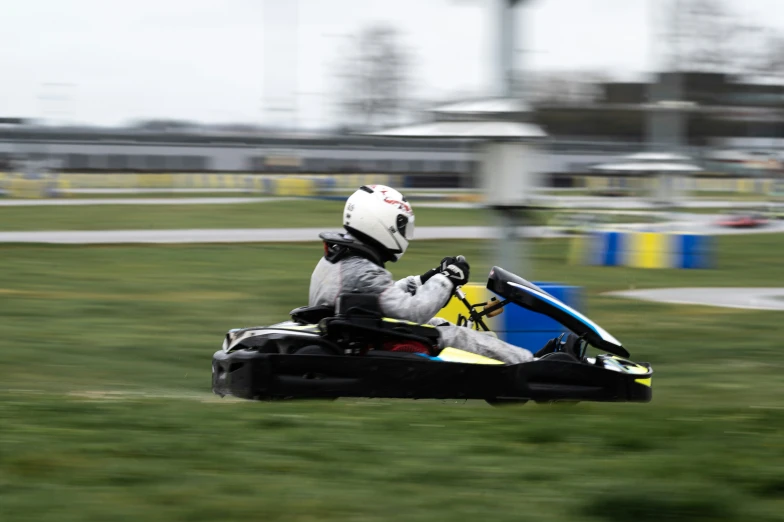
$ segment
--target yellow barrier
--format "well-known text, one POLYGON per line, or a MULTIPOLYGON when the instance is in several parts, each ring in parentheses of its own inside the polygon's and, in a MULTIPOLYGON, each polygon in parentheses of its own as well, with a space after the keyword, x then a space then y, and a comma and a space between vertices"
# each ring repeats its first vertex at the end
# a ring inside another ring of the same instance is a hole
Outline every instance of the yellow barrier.
POLYGON ((588 257, 586 248, 587 250, 591 245, 590 241, 586 238, 581 236, 575 236, 569 243, 569 249, 567 255, 567 263, 571 265, 578 265, 583 264, 584 260, 588 257))
MULTIPOLYGON (((364 185, 375 185, 382 184, 396 187, 401 186, 403 175, 375 174, 320 175, 312 174, 276 174, 191 173, 64 173, 56 175, 59 185, 75 189, 132 189, 136 188, 165 190, 174 188, 191 189, 231 189, 285 196, 311 196, 316 194, 321 187, 352 190, 364 185)), ((3 179, 7 182, 12 178, 6 173, 3 179)))
POLYGON ((13 198, 39 198, 43 196, 43 192, 41 182, 38 180, 28 180, 20 178, 14 178, 10 180, 9 193, 13 198))
MULTIPOLYGON (((774 180, 765 178, 741 178, 737 177, 711 178, 694 176, 683 181, 685 189, 692 191, 721 192, 744 194, 768 194, 772 191, 775 184, 774 180)), ((616 177, 596 176, 580 176, 575 178, 575 187, 581 187, 592 191, 612 189, 623 189, 633 191, 644 189, 650 190, 656 188, 660 182, 658 178, 643 178, 635 176, 616 177)))
POLYGON ((27 179, 20 175, 4 173, 0 177, 0 187, 9 197, 16 198, 27 199, 51 197, 58 197, 66 194, 64 189, 68 188, 68 182, 59 179, 56 175, 50 175, 37 179, 27 179))
POLYGON ((671 266, 669 258, 670 252, 669 237, 661 233, 649 232, 631 232, 629 236, 628 250, 626 252, 627 258, 626 265, 637 268, 667 268, 671 266))
POLYGON ((586 186, 589 190, 593 190, 604 189, 608 188, 609 184, 608 178, 602 177, 586 177, 586 186))
POLYGON ((281 196, 311 196, 315 195, 315 184, 312 180, 292 178, 280 178, 275 181, 274 195, 281 196))
MULTIPOLYGON (((438 312, 437 316, 453 323, 457 323, 459 315, 467 316, 468 312, 464 304, 456 297, 452 297, 445 307, 438 312)), ((462 287, 469 303, 473 303, 486 302, 493 296, 487 289, 485 285, 474 283, 470 283, 462 287)), ((485 322, 491 331, 495 330, 499 316, 492 318, 486 318, 485 322)))

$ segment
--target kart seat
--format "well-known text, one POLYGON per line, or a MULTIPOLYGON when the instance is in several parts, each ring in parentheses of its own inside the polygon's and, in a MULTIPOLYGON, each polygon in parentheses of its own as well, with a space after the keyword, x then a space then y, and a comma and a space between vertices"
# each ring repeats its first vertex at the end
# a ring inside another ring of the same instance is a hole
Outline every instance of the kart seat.
POLYGON ((376 350, 387 351, 389 346, 406 341, 420 343, 425 351, 434 352, 437 346, 440 335, 436 328, 430 325, 422 325, 407 321, 384 317, 379 305, 378 294, 345 293, 338 296, 334 316, 323 319, 319 325, 326 338, 334 341, 357 345, 363 347, 371 347, 376 350))
POLYGON ((338 295, 336 309, 336 314, 341 317, 360 316, 381 317, 382 313, 379 303, 379 298, 378 294, 353 293, 346 293, 338 295))
POLYGON ((321 306, 304 306, 293 309, 290 313, 292 320, 301 324, 316 324, 324 318, 335 316, 335 309, 332 307, 320 305, 321 306))

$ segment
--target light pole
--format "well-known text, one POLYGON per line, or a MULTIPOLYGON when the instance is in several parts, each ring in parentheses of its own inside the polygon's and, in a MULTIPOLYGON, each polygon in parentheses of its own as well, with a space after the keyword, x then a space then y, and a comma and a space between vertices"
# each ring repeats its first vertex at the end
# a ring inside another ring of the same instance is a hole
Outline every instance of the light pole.
MULTIPOLYGON (((333 76, 337 78, 339 82, 345 84, 339 86, 331 92, 337 98, 344 97, 339 94, 341 90, 346 88, 345 82, 350 86, 350 89, 354 91, 349 94, 348 98, 352 100, 357 101, 361 99, 358 90, 358 83, 357 79, 360 72, 360 64, 361 62, 358 50, 359 48, 358 43, 359 39, 357 35, 352 33, 323 33, 322 38, 334 40, 342 40, 347 43, 349 51, 352 55, 349 60, 336 64, 339 72, 333 76), (350 70, 344 73, 340 70, 348 62, 350 70)), ((342 60, 343 56, 339 53, 337 53, 342 60)), ((338 116, 338 120, 342 120, 342 116, 338 116)))
POLYGON ((297 119, 295 94, 298 84, 298 54, 299 4, 298 0, 265 0, 264 5, 263 89, 262 104, 266 113, 283 114, 283 126, 294 127, 297 119))

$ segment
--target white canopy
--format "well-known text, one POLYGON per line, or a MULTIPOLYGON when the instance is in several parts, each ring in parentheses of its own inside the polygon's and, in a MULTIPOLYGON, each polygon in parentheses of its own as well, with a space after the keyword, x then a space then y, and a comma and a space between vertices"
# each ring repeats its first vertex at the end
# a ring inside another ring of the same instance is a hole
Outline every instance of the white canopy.
POLYGON ((488 121, 455 121, 453 122, 433 122, 387 129, 370 133, 375 136, 422 138, 452 138, 475 139, 523 139, 544 138, 548 136, 542 128, 535 124, 516 122, 488 121))
POLYGON ((602 164, 591 167, 595 170, 599 170, 609 172, 646 172, 650 173, 663 172, 682 172, 682 173, 703 171, 700 167, 691 164, 683 163, 651 162, 629 162, 623 163, 602 164))
POLYGON ((649 152, 643 152, 639 153, 633 154, 624 157, 623 159, 633 162, 690 162, 691 158, 687 156, 673 153, 649 152))
POLYGON ((515 113, 526 113, 532 110, 526 103, 519 99, 507 98, 491 98, 471 101, 463 101, 444 105, 433 108, 431 112, 443 114, 462 115, 471 115, 515 113))

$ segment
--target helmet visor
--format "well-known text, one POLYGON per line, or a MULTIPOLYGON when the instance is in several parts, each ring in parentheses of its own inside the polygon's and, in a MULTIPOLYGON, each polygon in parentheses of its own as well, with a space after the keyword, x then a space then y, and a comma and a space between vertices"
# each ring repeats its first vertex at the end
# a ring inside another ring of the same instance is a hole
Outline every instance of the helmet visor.
POLYGON ((412 239, 414 236, 414 216, 409 217, 399 213, 396 220, 396 224, 398 232, 405 238, 408 240, 412 239))

